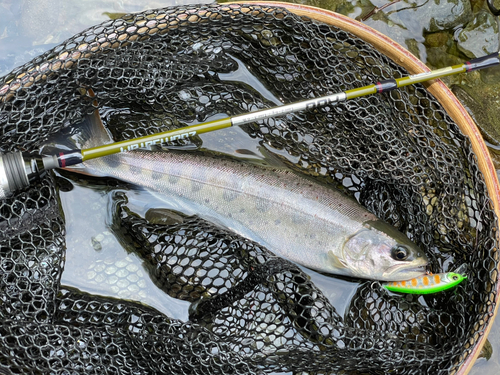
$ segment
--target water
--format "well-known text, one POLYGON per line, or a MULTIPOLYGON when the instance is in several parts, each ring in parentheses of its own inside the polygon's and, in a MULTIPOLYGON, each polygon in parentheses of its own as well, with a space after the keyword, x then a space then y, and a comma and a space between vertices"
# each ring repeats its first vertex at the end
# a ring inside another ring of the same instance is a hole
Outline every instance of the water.
MULTIPOLYGON (((165 207, 164 202, 142 190, 119 185, 115 188, 107 188, 97 180, 81 179, 67 173, 56 173, 62 186, 69 186, 59 193, 67 224, 67 257, 62 282, 88 292, 143 302, 174 318, 186 320, 188 304, 169 297, 155 286, 148 277, 140 259, 123 248, 109 229, 111 195, 114 190, 126 191, 130 201, 129 205, 135 212, 144 213, 146 206, 140 204, 148 199, 150 207, 165 207)), ((106 0, 27 0, 19 2, 14 0, 0 0, 0 76, 4 74, 86 28, 122 13, 186 3, 191 1, 127 0, 118 1, 106 0)), ((463 57, 453 51, 453 46, 444 48, 438 43, 429 43, 429 36, 419 18, 405 16, 403 9, 409 4, 395 3, 366 19, 365 23, 389 34, 431 66, 438 67, 460 62, 463 57), (398 28, 399 22, 404 22, 404 32, 394 33, 398 28)), ((500 80, 495 72, 480 73, 474 76, 449 78, 447 84, 466 92, 471 99, 465 101, 484 132, 491 135, 490 143, 494 144, 498 140, 496 123, 484 116, 484 106, 497 108, 494 102, 500 80), (484 87, 481 91, 476 90, 478 86, 484 87), (485 79, 489 84, 484 89, 485 79)), ((259 144, 240 129, 236 128, 202 136, 204 147, 225 153, 242 156, 234 151, 244 149, 252 152, 247 157, 263 158, 259 144)), ((307 270, 314 282, 331 301, 339 313, 345 311, 358 286, 356 282, 329 277, 307 270)), ((381 2, 333 1, 308 0, 308 4, 334 10, 354 18, 365 18, 376 6, 381 7, 388 3, 381 2)), ((479 359, 470 374, 497 374, 500 370, 499 358, 500 346, 500 320, 497 319, 489 337, 494 352, 489 360, 479 359)), ((240 69, 224 78, 228 80, 250 80, 253 86, 267 98, 278 105, 281 101, 266 90, 264 86, 249 75, 241 63, 240 69)), ((444 30, 442 37, 453 39, 453 34, 444 30)), ((459 27, 453 33, 460 33, 459 27)))

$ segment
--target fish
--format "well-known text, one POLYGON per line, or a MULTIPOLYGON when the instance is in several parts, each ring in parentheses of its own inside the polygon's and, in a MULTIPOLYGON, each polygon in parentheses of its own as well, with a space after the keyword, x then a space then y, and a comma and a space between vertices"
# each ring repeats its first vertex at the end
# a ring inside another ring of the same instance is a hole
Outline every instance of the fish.
POLYGON ((424 275, 414 278, 410 280, 396 281, 382 284, 383 287, 390 291, 403 293, 416 294, 430 294, 440 292, 451 288, 457 285, 467 278, 467 276, 454 272, 448 272, 444 273, 440 273, 424 275))
MULTIPOLYGON (((386 281, 407 280, 424 274, 427 258, 423 251, 394 227, 376 217, 353 199, 327 185, 301 176, 283 167, 268 166, 229 158, 192 152, 157 151, 140 149, 90 160, 66 169, 94 176, 113 177, 161 194, 168 202, 174 201, 185 210, 225 227, 268 248, 274 254, 320 272, 357 278, 386 281)), ((110 143, 111 140, 96 111, 93 115, 87 116, 81 125, 90 129, 89 141, 81 146, 87 148, 110 143)))

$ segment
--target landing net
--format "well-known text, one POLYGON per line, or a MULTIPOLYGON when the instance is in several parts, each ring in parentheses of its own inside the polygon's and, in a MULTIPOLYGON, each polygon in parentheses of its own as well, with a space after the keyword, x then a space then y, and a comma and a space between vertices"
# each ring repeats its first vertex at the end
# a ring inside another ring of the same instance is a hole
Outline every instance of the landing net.
MULTIPOLYGON (((152 279, 171 297, 193 302, 189 321, 180 321, 138 303, 87 294, 60 284, 65 258, 65 221, 59 206, 57 182, 50 174, 37 184, 0 203, 0 366, 11 373, 160 374, 257 374, 277 372, 336 374, 447 374, 456 372, 483 334, 495 308, 498 259, 496 233, 497 220, 469 141, 437 101, 419 84, 404 89, 251 124, 244 130, 293 162, 292 168, 355 196, 365 207, 409 236, 428 255, 433 272, 454 270, 463 264, 469 279, 451 291, 421 297, 388 295, 377 282, 364 282, 349 302, 347 311, 337 311, 317 286, 294 264, 276 257, 266 249, 200 218, 192 217, 174 225, 153 224, 129 211, 123 195, 115 195, 116 231, 122 233, 148 267, 152 279)), ((205 5, 164 8, 127 16, 92 27, 0 79, 0 147, 3 152, 19 150, 36 152, 48 136, 79 122, 96 108, 106 108, 107 123, 116 141, 204 121, 219 113, 232 115, 277 105, 247 83, 223 81, 220 76, 236 71, 240 62, 276 97, 287 103, 367 85, 378 80, 407 76, 406 71, 365 42, 347 32, 291 13, 283 8, 252 5, 205 5)))

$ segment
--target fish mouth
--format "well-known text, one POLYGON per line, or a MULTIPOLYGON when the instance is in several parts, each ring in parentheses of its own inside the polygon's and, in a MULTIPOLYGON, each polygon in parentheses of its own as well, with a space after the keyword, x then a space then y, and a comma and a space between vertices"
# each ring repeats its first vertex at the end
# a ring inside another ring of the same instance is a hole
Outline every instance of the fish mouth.
POLYGON ((403 264, 401 265, 395 265, 389 268, 384 272, 382 276, 387 280, 392 281, 399 281, 408 280, 422 275, 426 273, 426 264, 420 266, 416 266, 408 268, 403 264))

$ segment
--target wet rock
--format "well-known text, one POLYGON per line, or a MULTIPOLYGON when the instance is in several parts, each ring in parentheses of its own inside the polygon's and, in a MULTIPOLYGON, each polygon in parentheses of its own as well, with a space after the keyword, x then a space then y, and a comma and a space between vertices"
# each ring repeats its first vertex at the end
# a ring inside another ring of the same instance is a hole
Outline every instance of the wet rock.
POLYGON ((186 216, 180 213, 171 210, 165 209, 161 209, 150 209, 146 212, 145 216, 146 220, 152 224, 173 225, 183 223, 186 216))
MULTIPOLYGON (((498 15, 495 13, 499 13, 497 12, 500 8, 500 0, 488 0, 487 3, 488 3, 488 7, 492 13, 494 15, 498 15)), ((478 1, 482 1, 480 0, 475 0, 478 1)))
MULTIPOLYGON (((289 2, 299 4, 305 4, 316 7, 333 11, 353 18, 359 14, 352 14, 356 12, 355 8, 358 8, 359 12, 359 6, 358 1, 348 0, 295 0, 289 0, 289 2)), ((365 6, 367 2, 366 0, 362 0, 365 6)))
POLYGON ((119 18, 121 18, 127 14, 128 13, 124 13, 116 12, 117 13, 109 12, 104 12, 101 14, 108 16, 110 20, 115 20, 119 18))
POLYGON ((424 45, 428 48, 434 48, 439 47, 446 46, 450 43, 451 39, 451 34, 447 32, 443 31, 442 32, 438 32, 429 34, 425 36, 425 41, 424 45))
POLYGON ((476 123, 484 139, 489 145, 490 154, 496 169, 500 170, 500 121, 497 114, 497 107, 489 104, 500 102, 500 90, 496 84, 489 85, 481 83, 472 87, 468 85, 454 85, 451 87, 454 94, 459 99, 476 123))
POLYGON ((474 17, 458 35, 458 48, 466 55, 471 58, 483 56, 498 51, 499 45, 499 29, 497 20, 491 13, 485 10, 480 10, 474 17))
POLYGON ((486 341, 480 353, 478 358, 484 358, 488 361, 491 357, 493 352, 493 348, 489 340, 486 340, 486 341))
MULTIPOLYGON (((449 43, 449 41, 446 45, 438 47, 427 47, 425 59, 421 59, 426 63, 429 68, 434 69, 443 68, 443 67, 461 64, 464 62, 463 58, 458 57, 458 48, 456 47, 456 43, 449 43)), ((452 79, 460 79, 464 77, 450 76, 452 78, 451 81, 448 77, 444 77, 443 81, 448 84, 455 81, 452 79)))
POLYGON ((453 29, 457 26, 463 25, 470 21, 472 17, 472 12, 471 5, 469 0, 453 0, 449 1, 443 0, 438 0, 429 3, 429 4, 420 8, 416 11, 420 14, 416 15, 417 19, 421 19, 423 24, 425 19, 428 19, 428 24, 424 27, 427 32, 434 32, 453 29))
MULTIPOLYGON (((394 2, 380 11, 374 12, 367 18, 370 13, 367 8, 362 6, 362 2, 358 2, 363 9, 362 16, 356 18, 374 28, 397 42, 407 48, 411 48, 411 51, 425 62, 425 50, 423 33, 429 33, 440 32, 453 29, 466 24, 472 19, 472 12, 469 0, 437 0, 433 1, 417 0, 416 3, 409 0, 403 0, 398 2, 394 2)), ((446 40, 442 39, 447 35, 439 35, 436 39, 431 41, 433 44, 446 43, 446 40)))
MULTIPOLYGON (((474 14, 481 10, 485 4, 485 1, 483 0, 472 0, 470 1, 473 14, 474 14)), ((496 0, 493 0, 494 1, 496 0)), ((499 3, 500 5, 500 2, 499 3)), ((486 7, 485 8, 486 10, 486 7)))
POLYGON ((100 241, 95 237, 92 237, 91 239, 92 247, 97 251, 101 251, 102 249, 102 245, 100 241))

